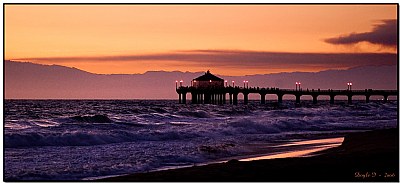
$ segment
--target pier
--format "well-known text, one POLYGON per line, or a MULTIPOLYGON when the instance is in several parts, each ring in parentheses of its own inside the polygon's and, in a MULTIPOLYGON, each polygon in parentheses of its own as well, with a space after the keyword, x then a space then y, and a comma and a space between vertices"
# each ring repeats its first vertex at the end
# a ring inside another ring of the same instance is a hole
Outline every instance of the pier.
POLYGON ((194 87, 183 86, 175 89, 179 96, 179 103, 186 103, 186 94, 191 93, 192 98, 191 100, 192 104, 226 104, 227 102, 226 96, 229 95, 229 104, 238 104, 238 97, 239 93, 242 93, 244 97, 243 98, 244 104, 248 104, 248 95, 252 93, 259 94, 260 96, 260 103, 265 105, 266 101, 266 94, 272 94, 276 95, 278 99, 277 102, 282 103, 284 95, 294 95, 296 99, 296 103, 301 103, 300 97, 307 95, 311 96, 314 104, 318 103, 318 97, 324 95, 329 96, 331 104, 334 104, 335 98, 337 96, 347 96, 348 102, 350 105, 352 102, 352 96, 365 96, 365 100, 368 104, 371 96, 383 96, 383 101, 386 102, 389 96, 398 96, 398 90, 374 90, 370 89, 360 90, 313 90, 315 89, 307 90, 302 90, 271 88, 266 88, 252 87, 248 88, 242 87, 235 87, 227 86, 229 87, 220 88, 198 89, 194 87))
POLYGON ((300 87, 300 83, 296 83, 296 89, 265 88, 255 87, 248 87, 248 81, 244 81, 244 86, 242 87, 234 86, 234 81, 232 86, 227 86, 227 82, 207 71, 204 75, 194 79, 191 82, 191 86, 182 86, 183 81, 181 80, 178 88, 178 81, 176 81, 176 92, 178 93, 179 103, 186 104, 187 102, 187 94, 190 93, 192 97, 190 102, 193 104, 227 104, 227 95, 229 95, 229 104, 238 105, 238 95, 243 93, 243 103, 248 105, 249 98, 249 94, 260 94, 260 104, 266 104, 266 94, 272 94, 277 96, 277 102, 282 103, 284 95, 291 95, 295 96, 296 103, 299 105, 301 96, 311 96, 314 104, 318 103, 318 96, 329 96, 330 103, 334 104, 336 96, 346 96, 349 104, 352 104, 352 96, 365 96, 365 100, 368 104, 371 96, 383 96, 383 101, 387 102, 389 96, 398 96, 398 90, 377 90, 373 89, 357 90, 352 90, 351 87, 352 83, 347 83, 348 86, 347 90, 336 90, 328 89, 330 90, 310 89, 304 90, 300 87))

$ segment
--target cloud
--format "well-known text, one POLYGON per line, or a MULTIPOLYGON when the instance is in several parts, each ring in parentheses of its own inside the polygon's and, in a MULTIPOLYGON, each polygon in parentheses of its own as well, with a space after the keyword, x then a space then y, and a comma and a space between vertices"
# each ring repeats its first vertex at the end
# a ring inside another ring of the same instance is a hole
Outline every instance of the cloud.
POLYGON ((349 44, 353 44, 365 41, 374 44, 391 47, 396 47, 398 38, 397 37, 397 20, 383 20, 382 19, 381 24, 374 25, 374 29, 370 32, 358 33, 354 33, 333 38, 325 39, 325 42, 332 44, 343 44, 347 45, 349 44))
POLYGON ((397 55, 389 53, 298 53, 276 52, 251 51, 241 50, 187 50, 185 51, 176 51, 167 53, 155 54, 133 55, 106 56, 92 57, 57 57, 35 58, 15 59, 20 60, 44 63, 53 63, 58 64, 64 62, 100 62, 104 61, 123 62, 141 62, 145 61, 152 62, 163 62, 172 61, 176 64, 196 66, 218 67, 223 68, 250 69, 285 70, 305 70, 344 69, 361 66, 376 65, 397 65, 397 55))

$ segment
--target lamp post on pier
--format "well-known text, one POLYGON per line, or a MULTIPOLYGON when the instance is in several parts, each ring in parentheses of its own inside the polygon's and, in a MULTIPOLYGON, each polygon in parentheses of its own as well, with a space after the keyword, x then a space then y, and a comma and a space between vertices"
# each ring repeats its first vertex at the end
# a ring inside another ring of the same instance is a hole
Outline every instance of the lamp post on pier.
POLYGON ((178 83, 177 79, 176 82, 176 88, 177 90, 178 83))
POLYGON ((296 91, 299 90, 300 90, 301 83, 299 82, 295 82, 296 86, 296 91))
POLYGON ((347 84, 348 86, 347 90, 350 90, 351 92, 352 88, 352 82, 348 82, 347 84))
POLYGON ((243 88, 248 88, 248 80, 244 80, 243 82, 244 86, 243 88))
POLYGON ((183 81, 184 80, 180 80, 180 87, 182 87, 183 81))
POLYGON ((235 86, 235 81, 232 81, 232 84, 234 88, 235 86))

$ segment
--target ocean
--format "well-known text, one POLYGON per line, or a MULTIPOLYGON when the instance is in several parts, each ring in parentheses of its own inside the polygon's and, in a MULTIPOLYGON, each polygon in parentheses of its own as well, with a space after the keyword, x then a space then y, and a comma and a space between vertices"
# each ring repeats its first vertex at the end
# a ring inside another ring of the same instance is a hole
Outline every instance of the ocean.
POLYGON ((252 101, 247 105, 183 105, 174 100, 5 100, 4 105, 4 172, 5 180, 84 180, 89 178, 152 171, 168 167, 189 166, 215 161, 226 158, 251 154, 248 144, 260 144, 329 137, 355 131, 392 128, 397 127, 397 101, 372 101, 368 104, 363 101, 355 101, 350 105, 345 101, 337 101, 332 105, 326 100, 314 105, 311 101, 303 101, 300 107, 295 105, 294 101, 283 101, 282 105, 270 101, 266 104, 259 104, 259 101, 252 101))

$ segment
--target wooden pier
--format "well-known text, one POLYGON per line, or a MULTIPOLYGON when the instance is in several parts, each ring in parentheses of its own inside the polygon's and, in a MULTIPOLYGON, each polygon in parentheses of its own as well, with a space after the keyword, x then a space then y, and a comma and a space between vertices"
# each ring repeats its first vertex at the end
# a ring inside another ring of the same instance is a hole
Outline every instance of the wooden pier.
POLYGON ((272 94, 277 95, 278 103, 282 103, 284 95, 294 95, 296 99, 296 103, 300 103, 300 97, 306 95, 311 96, 315 105, 318 101, 318 96, 322 96, 324 95, 330 97, 330 103, 333 104, 336 96, 347 96, 349 105, 350 103, 351 105, 353 96, 365 96, 365 101, 368 103, 370 100, 370 96, 383 96, 383 101, 386 102, 389 96, 398 96, 398 90, 375 90, 371 89, 359 90, 313 90, 315 89, 308 90, 304 90, 300 89, 296 90, 292 89, 266 88, 252 87, 248 88, 242 87, 231 87, 231 86, 219 88, 200 88, 185 86, 176 87, 176 91, 179 96, 179 103, 185 104, 187 99, 186 98, 187 93, 191 93, 192 98, 191 101, 192 104, 226 104, 227 102, 226 97, 228 93, 229 97, 229 104, 238 104, 238 97, 239 93, 242 93, 244 97, 244 104, 248 104, 248 95, 252 93, 259 94, 260 96, 260 103, 265 105, 266 99, 266 94, 272 94))
POLYGON ((318 96, 329 96, 331 105, 335 100, 335 96, 347 96, 348 100, 348 103, 352 104, 352 96, 365 96, 366 102, 369 102, 371 96, 383 96, 385 102, 387 101, 389 96, 398 96, 398 90, 375 90, 371 89, 359 90, 352 90, 351 88, 352 82, 347 83, 348 87, 347 90, 319 90, 312 89, 303 90, 300 86, 301 83, 296 83, 296 89, 265 88, 255 87, 248 87, 248 81, 243 81, 244 83, 243 87, 234 86, 234 81, 232 81, 232 86, 228 86, 227 81, 214 75, 208 71, 203 75, 196 78, 191 81, 191 86, 182 86, 183 82, 181 79, 178 86, 178 81, 176 81, 176 91, 179 96, 179 103, 186 104, 187 99, 186 98, 187 93, 191 93, 192 99, 191 98, 192 104, 227 104, 226 96, 229 94, 229 104, 238 104, 238 97, 239 93, 242 93, 244 97, 244 104, 248 104, 248 97, 250 93, 260 94, 260 103, 265 104, 267 94, 271 94, 276 95, 278 99, 278 103, 282 103, 283 97, 285 95, 295 95, 296 103, 299 104, 301 96, 307 95, 312 97, 314 105, 318 102, 318 96))

